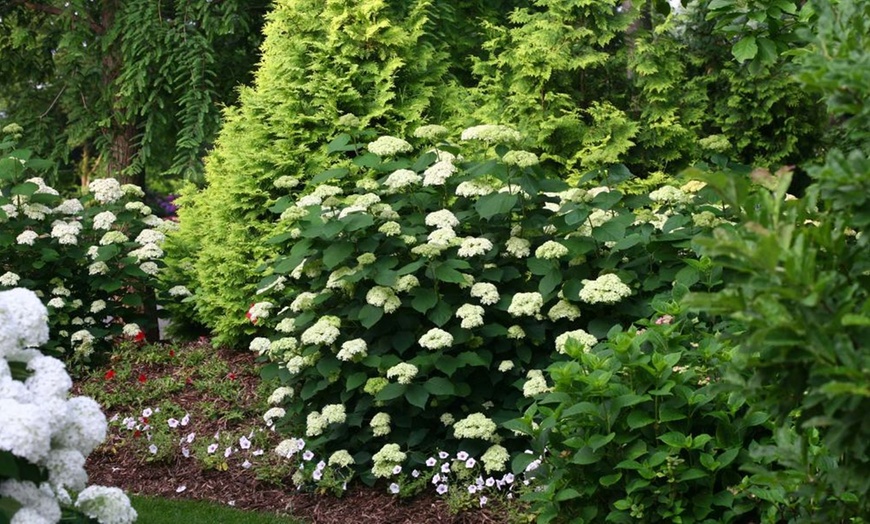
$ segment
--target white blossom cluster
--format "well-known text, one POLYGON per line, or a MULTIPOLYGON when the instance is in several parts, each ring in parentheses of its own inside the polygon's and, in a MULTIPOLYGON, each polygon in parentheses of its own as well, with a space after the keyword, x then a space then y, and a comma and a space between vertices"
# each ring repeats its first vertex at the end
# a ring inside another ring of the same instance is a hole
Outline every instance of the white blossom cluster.
POLYGON ((91 180, 88 186, 89 192, 93 195, 95 200, 102 204, 110 204, 116 202, 125 196, 120 183, 115 179, 109 178, 91 180))
POLYGON ((402 139, 386 135, 388 136, 382 136, 367 145, 367 148, 370 152, 382 157, 389 157, 394 156, 400 153, 406 153, 412 151, 412 146, 406 141, 402 139))
POLYGON ((418 342, 420 346, 431 350, 435 350, 451 346, 453 343, 453 337, 450 333, 439 328, 432 328, 420 338, 418 342))
POLYGON ((579 296, 580 300, 586 303, 591 304, 603 303, 608 304, 613 304, 618 302, 622 299, 631 295, 631 289, 621 281, 618 275, 614 274, 605 274, 594 280, 583 280, 584 287, 580 291, 579 296))
POLYGON ((493 421, 480 412, 471 414, 464 418, 454 423, 453 428, 455 438, 466 438, 486 440, 490 441, 494 439, 497 426, 493 421))
POLYGON ((480 282, 472 285, 470 293, 473 298, 478 298, 483 305, 491 305, 496 303, 500 300, 500 296, 496 286, 491 283, 480 282))
POLYGON ((581 347, 583 352, 587 352, 598 343, 598 339, 594 336, 581 329, 577 329, 563 333, 556 338, 555 342, 555 346, 558 352, 564 354, 566 351, 566 345, 569 339, 578 343, 581 347))
POLYGON ((461 258, 470 258, 476 256, 481 256, 489 252, 493 247, 492 242, 488 239, 481 237, 465 237, 462 241, 457 253, 461 258))
POLYGON ((395 378, 399 384, 410 384, 419 371, 415 365, 408 363, 398 363, 387 370, 386 374, 387 378, 395 378))
POLYGON ((413 171, 408 169, 399 169, 389 175, 384 182, 384 185, 389 188, 393 193, 403 189, 417 185, 422 181, 422 177, 413 171))
POLYGON ((390 424, 391 422, 391 418, 389 414, 384 412, 380 412, 375 414, 370 422, 370 427, 372 428, 374 436, 385 436, 391 432, 390 424))
POLYGON ((482 326, 484 323, 483 317, 484 313, 484 308, 480 306, 472 304, 464 304, 457 309, 455 316, 461 319, 461 327, 467 329, 482 326))
POLYGON ((537 316, 540 312, 540 310, 543 305, 543 296, 538 292, 530 292, 526 293, 517 293, 513 296, 507 312, 514 316, 537 316))
POLYGON ((337 359, 344 361, 355 361, 366 357, 368 348, 366 342, 360 338, 345 341, 342 345, 340 350, 337 355, 337 359))
POLYGON ((522 135, 517 131, 509 126, 486 124, 471 127, 464 130, 461 134, 461 140, 479 140, 488 143, 503 143, 518 142, 522 140, 522 135))
POLYGON ((525 397, 533 397, 551 391, 551 388, 547 385, 546 380, 541 370, 531 370, 526 375, 527 379, 523 386, 523 393, 525 397))
POLYGON ((392 475, 395 467, 400 465, 407 457, 405 453, 401 451, 399 445, 394 443, 387 443, 377 452, 372 456, 373 464, 372 472, 375 477, 384 478, 388 477, 392 475))
POLYGON ((13 479, 0 480, 0 496, 14 498, 21 506, 12 517, 12 523, 51 523, 60 521, 61 503, 72 504, 67 490, 80 492, 74 506, 102 524, 128 524, 137 518, 128 498, 120 490, 98 486, 87 487, 87 474, 84 468, 85 459, 106 436, 107 422, 98 404, 89 397, 68 397, 72 383, 63 363, 34 349, 48 340, 47 310, 32 291, 19 288, 0 293, 0 450, 10 452, 47 472, 48 480, 38 485, 32 482, 13 479), (25 365, 29 376, 22 381, 13 377, 10 366, 13 362, 25 365))

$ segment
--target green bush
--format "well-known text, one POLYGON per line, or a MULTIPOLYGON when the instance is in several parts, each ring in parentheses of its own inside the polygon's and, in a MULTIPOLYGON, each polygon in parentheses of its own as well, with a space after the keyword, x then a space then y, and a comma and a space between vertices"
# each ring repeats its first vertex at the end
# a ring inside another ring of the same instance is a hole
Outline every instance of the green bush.
POLYGON ((44 163, 32 157, 30 151, 17 148, 15 139, 8 137, 0 145, 0 224, 0 290, 23 286, 33 290, 46 302, 50 310, 51 340, 43 347, 69 361, 79 363, 87 362, 100 352, 109 351, 113 340, 123 337, 140 339, 154 326, 145 306, 154 306, 153 292, 162 263, 163 250, 159 247, 165 232, 176 225, 156 217, 139 199, 144 193, 135 185, 122 185, 113 179, 97 179, 89 184, 90 193, 77 198, 65 199, 35 175, 34 170, 44 167, 44 163))
POLYGON ((272 182, 280 176, 304 176, 321 171, 324 160, 323 139, 334 134, 340 115, 354 112, 361 125, 399 132, 431 115, 442 115, 445 100, 453 100, 444 52, 440 50, 426 30, 430 3, 422 0, 406 3, 365 0, 344 3, 303 0, 277 1, 266 22, 262 61, 256 73, 254 86, 241 89, 239 106, 226 111, 224 128, 206 163, 207 187, 200 192, 189 191, 180 202, 179 218, 182 229, 169 246, 168 262, 195 295, 181 306, 166 305, 174 313, 194 307, 198 320, 214 330, 220 343, 238 342, 252 331, 244 322, 245 302, 255 290, 258 264, 274 256, 274 247, 264 241, 275 234, 268 210, 278 196, 272 182))
MULTIPOLYGON (((498 426, 520 415, 540 382, 537 375, 559 356, 563 335, 582 326, 589 337, 604 338, 611 328, 651 315, 650 300, 660 294, 684 294, 691 285, 714 286, 720 276, 702 261, 685 264, 691 236, 719 221, 716 209, 705 205, 705 197, 667 185, 647 195, 628 196, 605 186, 587 189, 571 188, 539 164, 536 154, 512 148, 521 139, 517 132, 504 126, 479 126, 462 132, 462 148, 440 140, 448 130, 428 125, 415 131, 417 148, 402 139, 384 136, 367 145, 352 134, 341 134, 330 144, 335 166, 306 181, 282 176, 274 183, 288 192, 271 209, 280 215, 271 243, 281 251, 246 316, 267 337, 254 338, 250 347, 274 361, 264 369, 264 377, 278 376, 295 394, 284 399, 279 427, 309 440, 307 447, 322 454, 348 448, 367 476, 372 455, 387 444, 408 451, 408 464, 421 464, 433 449, 466 451, 476 456, 495 445, 524 450, 527 443, 498 426)), ((375 462, 375 477, 385 469, 375 462)))
MULTIPOLYGON (((722 390, 720 370, 730 359, 732 348, 716 340, 714 327, 680 313, 678 305, 661 303, 667 312, 624 330, 617 325, 606 340, 590 348, 573 339, 565 347, 570 360, 553 364, 547 372, 553 383, 552 392, 541 395, 524 416, 508 426, 535 437, 535 451, 545 457, 537 470, 547 486, 526 496, 538 516, 538 522, 708 522, 745 522, 747 518, 758 518, 766 504, 749 489, 740 467, 751 460, 747 449, 757 442, 766 443, 770 436, 767 413, 749 407, 742 396, 722 390)), ((515 471, 538 465, 533 455, 520 455, 514 462, 515 471)))

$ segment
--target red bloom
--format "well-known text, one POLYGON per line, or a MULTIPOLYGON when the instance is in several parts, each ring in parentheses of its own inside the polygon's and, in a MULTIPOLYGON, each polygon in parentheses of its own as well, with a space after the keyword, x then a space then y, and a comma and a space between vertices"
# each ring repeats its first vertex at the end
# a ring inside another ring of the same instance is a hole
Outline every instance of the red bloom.
POLYGON ((175 351, 172 349, 170 349, 169 354, 170 357, 175 357, 175 351))
POLYGON ((145 334, 143 331, 139 331, 135 337, 134 338, 135 341, 140 342, 145 340, 145 334))
POLYGON ((135 430, 133 436, 135 438, 137 438, 141 436, 141 431, 139 430, 135 430))
POLYGON ((140 384, 144 384, 146 382, 147 378, 145 374, 144 373, 140 373, 138 377, 138 381, 140 384))
POLYGON ((255 319, 252 319, 252 314, 250 309, 254 306, 254 303, 251 303, 249 307, 249 309, 245 315, 245 317, 253 322, 257 322, 256 321, 255 319))
POLYGON ((236 380, 237 377, 235 373, 234 372, 230 372, 227 376, 228 379, 231 380, 236 380))
POLYGON ((105 373, 104 378, 106 380, 110 380, 115 377, 115 371, 110 369, 110 370, 105 373))

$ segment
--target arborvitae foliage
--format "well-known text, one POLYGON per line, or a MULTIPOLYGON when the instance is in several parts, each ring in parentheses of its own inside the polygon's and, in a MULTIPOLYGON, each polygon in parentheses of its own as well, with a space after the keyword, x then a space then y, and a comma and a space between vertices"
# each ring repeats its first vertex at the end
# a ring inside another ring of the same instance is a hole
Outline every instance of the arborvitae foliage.
POLYGON ((584 129, 587 124, 611 120, 602 114, 610 110, 597 106, 586 112, 594 102, 602 99, 602 93, 625 93, 625 50, 621 38, 633 19, 630 13, 617 11, 615 2, 606 0, 539 0, 514 11, 509 18, 509 25, 487 27, 491 37, 485 44, 488 56, 476 61, 475 72, 481 82, 475 91, 478 108, 476 115, 481 121, 497 121, 517 125, 537 144, 545 145, 548 155, 571 168, 583 161, 577 145, 586 135, 584 129))
POLYGON ((775 25, 778 39, 773 47, 766 45, 773 33, 758 36, 764 57, 742 64, 736 60, 731 47, 740 37, 729 24, 717 31, 719 11, 711 12, 705 0, 677 13, 651 0, 621 3, 608 0, 561 1, 533 0, 512 13, 506 25, 488 24, 489 37, 484 47, 486 54, 474 63, 480 84, 474 91, 479 108, 475 115, 478 119, 516 124, 554 160, 566 166, 570 180, 590 170, 622 162, 639 177, 659 169, 677 169, 715 152, 746 163, 794 162, 809 153, 823 123, 815 101, 802 93, 787 71, 787 60, 767 56, 788 49, 793 39, 785 32, 790 26, 772 21, 793 16, 793 10, 772 10, 765 15, 768 25, 775 25))
POLYGON ((239 106, 225 111, 226 123, 206 164, 206 189, 183 200, 180 214, 182 229, 176 241, 185 248, 170 250, 171 266, 190 275, 198 318, 216 331, 221 342, 237 341, 252 326, 244 316, 259 279, 258 266, 272 256, 273 248, 267 241, 273 234, 272 216, 268 209, 277 195, 273 182, 281 176, 306 177, 317 174, 326 156, 320 147, 325 137, 334 135, 339 118, 345 114, 357 115, 361 124, 389 133, 401 133, 410 125, 418 126, 430 114, 440 116, 445 113, 444 100, 452 100, 446 55, 425 32, 431 1, 389 2, 382 0, 332 1, 311 0, 279 0, 267 18, 263 56, 252 87, 241 89, 239 106))

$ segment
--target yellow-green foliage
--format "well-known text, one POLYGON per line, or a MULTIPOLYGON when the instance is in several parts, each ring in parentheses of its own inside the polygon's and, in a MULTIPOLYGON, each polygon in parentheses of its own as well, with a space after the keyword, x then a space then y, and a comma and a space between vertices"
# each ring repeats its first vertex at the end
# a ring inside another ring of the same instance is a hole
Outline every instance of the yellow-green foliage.
POLYGON ((225 124, 214 149, 206 161, 206 189, 186 196, 179 213, 182 229, 169 251, 171 264, 193 279, 189 282, 198 318, 217 333, 219 342, 236 342, 252 327, 245 317, 249 299, 254 295, 258 266, 275 254, 266 240, 273 235, 273 218, 268 210, 274 199, 272 181, 283 175, 307 177, 318 173, 325 154, 319 147, 335 130, 340 114, 355 113, 363 125, 394 133, 403 131, 409 123, 419 124, 430 113, 443 114, 440 100, 451 98, 444 56, 427 38, 425 28, 430 1, 420 0, 396 6, 381 0, 336 1, 278 0, 267 19, 261 62, 253 86, 241 89, 239 106, 225 111, 225 124))

